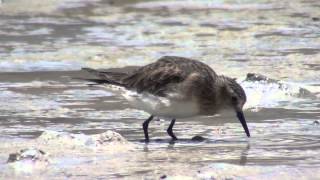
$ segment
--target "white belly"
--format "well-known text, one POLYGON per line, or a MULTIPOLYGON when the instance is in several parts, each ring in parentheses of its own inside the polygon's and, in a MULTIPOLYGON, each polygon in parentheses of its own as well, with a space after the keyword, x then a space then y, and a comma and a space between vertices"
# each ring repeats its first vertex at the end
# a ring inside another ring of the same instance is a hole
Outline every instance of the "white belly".
POLYGON ((143 110, 155 116, 161 117, 174 118, 182 118, 194 116, 198 114, 199 112, 199 108, 197 102, 193 100, 188 101, 182 100, 179 99, 174 97, 170 98, 158 97, 148 93, 139 94, 135 92, 129 91, 127 91, 121 94, 129 101, 133 108, 143 110))

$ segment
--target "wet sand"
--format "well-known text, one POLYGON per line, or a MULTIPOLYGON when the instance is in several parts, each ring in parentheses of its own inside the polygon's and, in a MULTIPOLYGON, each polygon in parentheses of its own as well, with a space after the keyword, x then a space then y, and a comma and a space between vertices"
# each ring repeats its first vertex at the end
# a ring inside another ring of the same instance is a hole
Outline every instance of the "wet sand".
POLYGON ((222 179, 230 177, 262 178, 269 173, 268 177, 279 178, 285 176, 289 179, 294 179, 294 172, 298 173, 303 178, 315 178, 319 176, 312 171, 317 171, 319 160, 319 126, 313 123, 320 114, 315 110, 307 110, 262 109, 257 112, 245 111, 252 134, 252 138, 246 138, 241 127, 236 118, 232 113, 214 117, 197 117, 186 119, 179 119, 175 127, 175 132, 183 139, 172 144, 165 132, 168 122, 164 121, 155 121, 150 124, 150 135, 152 140, 148 145, 144 144, 141 124, 149 114, 133 109, 120 96, 105 88, 92 86, 88 86, 86 82, 74 79, 71 77, 89 77, 84 71, 57 71, 55 72, 25 72, 1 73, 0 80, 0 88, 5 92, 11 92, 1 96, 2 100, 6 96, 6 104, 9 108, 2 107, 1 126, 1 137, 3 144, 0 149, 0 159, 3 163, 3 178, 14 177, 18 179, 22 177, 51 178, 78 178, 82 179, 91 178, 126 178, 130 179, 143 178, 157 179, 164 175, 173 178, 187 178, 215 177, 222 179), (108 152, 81 146, 63 146, 63 150, 54 143, 43 146, 39 144, 36 138, 46 130, 60 131, 75 134, 81 133, 89 135, 102 133, 108 130, 116 131, 123 135, 135 148, 130 150, 120 151, 111 147, 108 152), (45 166, 41 165, 40 170, 35 168, 30 172, 20 172, 5 163, 9 154, 30 147, 40 148, 51 155, 52 162, 45 166), (192 137, 198 135, 208 139, 201 142, 191 141, 192 137), (234 171, 226 170, 234 167, 234 171))
POLYGON ((320 150, 319 116, 320 99, 319 61, 320 57, 319 14, 319 2, 294 0, 276 1, 187 1, 98 1, 68 0, 46 1, 3 0, 0 6, 0 138, 0 179, 19 179, 24 178, 35 179, 117 179, 121 178, 134 179, 158 179, 162 177, 181 179, 209 179, 213 177, 220 179, 232 178, 239 179, 319 179, 320 150), (245 107, 245 113, 252 136, 249 140, 244 134, 241 126, 233 113, 225 113, 212 117, 197 117, 177 120, 174 131, 182 140, 172 144, 166 132, 169 121, 157 120, 150 123, 150 131, 151 142, 147 146, 143 142, 142 122, 148 117, 147 113, 134 109, 114 90, 93 86, 71 77, 88 77, 86 73, 80 71, 81 67, 88 67, 104 69, 144 65, 152 62, 165 55, 175 55, 198 59, 208 64, 219 74, 235 77, 244 88, 248 97, 245 107), (44 132, 50 131, 73 134, 85 134, 81 137, 102 133, 109 130, 119 133, 135 147, 131 150, 112 153, 80 146, 71 146, 60 147, 55 144, 39 145, 38 138, 44 132), (6 162, 10 154, 29 147, 41 148, 51 155, 52 163, 34 170, 30 173, 22 173, 13 169, 6 162), (256 81, 246 80, 247 73, 258 73, 272 79, 256 81), (194 136, 205 137, 205 141, 199 142, 189 141, 194 136))

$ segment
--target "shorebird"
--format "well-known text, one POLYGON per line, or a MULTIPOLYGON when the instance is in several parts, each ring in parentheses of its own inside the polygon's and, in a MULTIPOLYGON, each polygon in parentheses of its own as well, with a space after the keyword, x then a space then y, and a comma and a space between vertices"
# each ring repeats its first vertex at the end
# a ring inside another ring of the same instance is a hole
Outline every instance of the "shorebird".
POLYGON ((99 84, 109 84, 122 87, 127 91, 121 94, 125 97, 134 108, 143 110, 149 113, 150 117, 143 122, 143 129, 146 143, 149 141, 148 128, 150 121, 155 117, 163 117, 172 119, 167 131, 168 135, 171 136, 172 140, 178 140, 173 131, 173 127, 177 118, 182 118, 200 115, 213 115, 224 109, 230 109, 235 111, 237 117, 242 125, 247 136, 250 137, 250 134, 242 109, 246 101, 246 95, 242 87, 234 79, 221 75, 217 75, 211 67, 199 61, 187 58, 174 56, 164 56, 155 62, 138 68, 134 71, 129 73, 117 72, 101 71, 89 68, 82 68, 99 78, 96 79, 84 79, 99 84))

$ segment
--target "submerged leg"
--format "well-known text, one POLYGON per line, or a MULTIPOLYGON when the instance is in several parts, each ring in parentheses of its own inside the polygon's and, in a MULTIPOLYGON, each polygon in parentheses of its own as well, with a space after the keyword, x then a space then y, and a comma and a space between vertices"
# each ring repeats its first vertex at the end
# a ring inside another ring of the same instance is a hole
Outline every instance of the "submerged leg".
POLYGON ((173 126, 174 126, 175 122, 176 119, 172 119, 172 120, 167 130, 168 135, 172 137, 172 140, 177 140, 177 138, 174 134, 172 130, 173 126))
POLYGON ((148 142, 149 142, 148 129, 149 122, 153 119, 153 115, 151 115, 148 119, 144 121, 143 125, 143 129, 145 137, 145 141, 148 142))

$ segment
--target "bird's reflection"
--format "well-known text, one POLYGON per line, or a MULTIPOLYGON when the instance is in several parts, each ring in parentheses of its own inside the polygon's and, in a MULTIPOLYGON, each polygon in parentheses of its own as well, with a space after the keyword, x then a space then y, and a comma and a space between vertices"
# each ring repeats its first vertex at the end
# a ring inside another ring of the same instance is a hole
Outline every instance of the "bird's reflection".
POLYGON ((244 149, 243 149, 241 153, 240 158, 239 164, 242 165, 246 165, 247 161, 248 151, 249 153, 250 148, 250 144, 248 143, 244 149))
MULTIPOLYGON (((222 140, 216 141, 218 140, 212 140, 204 138, 200 136, 195 136, 194 138, 190 139, 181 139, 173 141, 174 140, 168 139, 156 139, 152 140, 148 143, 145 143, 144 148, 144 152, 149 152, 150 149, 149 148, 150 145, 161 144, 167 144, 166 149, 168 150, 172 150, 176 148, 176 146, 182 143, 188 143, 192 144, 199 143, 209 144, 226 143, 226 144, 231 142, 222 140)), ((241 146, 241 150, 242 149, 239 157, 239 161, 238 161, 240 165, 246 165, 248 160, 248 156, 250 148, 250 146, 249 142, 246 142, 245 146, 241 146)), ((237 144, 239 143, 238 141, 237 144)))

